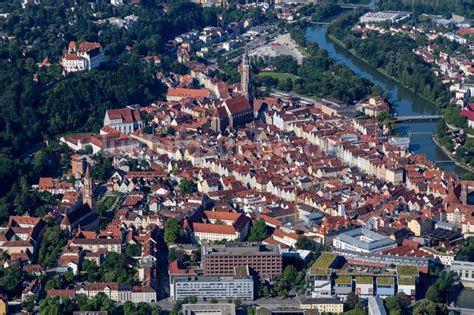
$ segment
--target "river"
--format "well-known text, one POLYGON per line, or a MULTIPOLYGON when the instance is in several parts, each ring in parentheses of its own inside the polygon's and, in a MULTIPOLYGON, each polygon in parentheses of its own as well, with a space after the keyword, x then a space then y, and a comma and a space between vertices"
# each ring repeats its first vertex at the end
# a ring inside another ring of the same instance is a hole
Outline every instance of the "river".
MULTIPOLYGON (((345 64, 359 77, 364 78, 381 87, 389 100, 394 106, 395 113, 400 116, 432 114, 436 114, 436 110, 433 104, 432 104, 393 80, 383 75, 367 64, 354 56, 346 50, 330 41, 326 36, 327 26, 317 26, 306 29, 306 36, 307 40, 318 44, 319 47, 327 51, 329 55, 339 63, 345 64)), ((415 134, 418 132, 434 132, 436 128, 436 122, 412 122, 408 123, 397 124, 397 129, 404 134, 412 133, 411 138, 410 150, 416 153, 425 154, 430 160, 437 161, 447 161, 450 159, 435 144, 429 134, 415 134)), ((441 163, 440 167, 448 171, 454 172, 460 176, 467 172, 453 163, 441 163)))

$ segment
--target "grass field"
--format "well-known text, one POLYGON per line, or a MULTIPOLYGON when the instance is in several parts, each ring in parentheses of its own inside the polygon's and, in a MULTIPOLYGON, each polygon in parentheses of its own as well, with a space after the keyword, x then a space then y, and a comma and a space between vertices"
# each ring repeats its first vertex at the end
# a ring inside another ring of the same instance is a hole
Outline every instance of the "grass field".
POLYGON ((299 76, 293 74, 281 72, 273 72, 267 71, 263 71, 261 72, 257 75, 261 77, 263 76, 267 76, 271 77, 275 79, 282 80, 290 79, 294 80, 300 77, 297 77, 299 76))

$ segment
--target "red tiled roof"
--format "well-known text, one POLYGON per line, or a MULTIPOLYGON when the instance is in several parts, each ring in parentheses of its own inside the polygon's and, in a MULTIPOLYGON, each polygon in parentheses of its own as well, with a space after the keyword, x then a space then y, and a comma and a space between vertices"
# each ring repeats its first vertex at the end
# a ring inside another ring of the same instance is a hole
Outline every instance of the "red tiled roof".
POLYGON ((241 113, 252 110, 249 101, 243 96, 240 96, 230 99, 224 101, 225 106, 228 108, 229 112, 233 115, 240 113, 241 113))
POLYGON ((81 42, 79 46, 79 51, 82 52, 88 52, 95 49, 101 48, 101 47, 100 43, 94 42, 81 42))
POLYGON ((78 55, 73 53, 73 54, 68 53, 64 55, 64 59, 69 60, 76 60, 81 59, 78 55))
POLYGON ((234 227, 229 225, 217 224, 216 224, 194 223, 193 226, 194 232, 201 233, 207 233, 222 234, 235 235, 236 231, 234 227))
POLYGON ((141 117, 139 112, 126 107, 126 108, 115 109, 111 109, 107 110, 107 114, 110 120, 117 120, 121 119, 123 122, 128 123, 141 120, 141 117))
POLYGON ((469 120, 472 121, 474 121, 474 111, 470 111, 465 109, 462 109, 459 114, 461 116, 465 117, 469 120))
POLYGON ((205 89, 199 89, 179 88, 175 88, 172 87, 168 88, 167 96, 175 97, 190 98, 200 99, 209 97, 209 91, 205 89))

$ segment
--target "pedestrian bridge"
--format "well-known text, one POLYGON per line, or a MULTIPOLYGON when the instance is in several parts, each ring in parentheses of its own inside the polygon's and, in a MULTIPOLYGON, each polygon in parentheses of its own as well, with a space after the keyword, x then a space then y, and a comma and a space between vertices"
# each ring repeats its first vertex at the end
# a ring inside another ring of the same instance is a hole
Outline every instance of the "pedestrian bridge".
POLYGON ((439 115, 414 115, 410 116, 396 116, 396 122, 402 122, 417 121, 419 122, 434 121, 439 119, 443 116, 439 115))

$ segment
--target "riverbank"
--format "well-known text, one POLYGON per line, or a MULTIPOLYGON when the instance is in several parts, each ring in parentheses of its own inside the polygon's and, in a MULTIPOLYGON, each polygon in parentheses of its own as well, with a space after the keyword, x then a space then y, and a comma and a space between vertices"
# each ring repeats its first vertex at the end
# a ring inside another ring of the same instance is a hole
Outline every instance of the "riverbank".
MULTIPOLYGON (((428 101, 389 77, 378 71, 340 45, 332 41, 327 35, 327 26, 311 26, 306 28, 305 38, 310 42, 316 43, 320 49, 324 50, 334 59, 339 63, 348 66, 358 77, 363 78, 382 88, 383 92, 387 99, 392 105, 398 116, 431 115, 437 114, 433 103, 428 101)), ((410 150, 417 154, 423 154, 433 161, 445 161, 450 158, 436 145, 431 137, 436 129, 436 122, 404 122, 397 124, 397 130, 402 134, 406 134, 411 133, 410 150)), ((461 176, 467 171, 453 163, 439 165, 444 170, 455 173, 461 176)))
POLYGON ((460 162, 453 156, 451 152, 450 152, 443 146, 441 144, 437 138, 433 133, 432 138, 432 139, 436 146, 446 154, 446 156, 455 163, 455 165, 469 172, 474 174, 474 168, 472 168, 460 162))
POLYGON ((327 34, 327 37, 335 44, 346 51, 359 60, 363 62, 368 66, 372 68, 380 74, 402 86, 427 102, 433 105, 436 110, 437 114, 438 113, 438 109, 436 103, 422 95, 418 94, 414 89, 407 86, 403 84, 396 78, 390 75, 383 69, 378 68, 374 67, 364 58, 358 55, 355 51, 355 50, 347 48, 347 46, 341 41, 331 34, 327 34))

